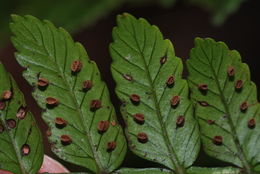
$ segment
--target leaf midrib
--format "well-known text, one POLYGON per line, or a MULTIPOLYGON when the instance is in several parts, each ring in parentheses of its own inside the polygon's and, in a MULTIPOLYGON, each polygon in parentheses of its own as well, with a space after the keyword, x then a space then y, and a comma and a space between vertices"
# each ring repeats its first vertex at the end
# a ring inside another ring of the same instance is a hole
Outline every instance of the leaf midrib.
MULTIPOLYGON (((210 59, 206 53, 203 47, 201 45, 200 47, 203 53, 207 59, 208 63, 209 61, 210 68, 214 77, 219 93, 219 96, 224 106, 227 116, 228 121, 231 129, 231 134, 233 139, 235 143, 235 145, 238 151, 238 156, 241 161, 242 162, 245 169, 248 174, 251 174, 251 168, 249 164, 246 159, 245 155, 242 148, 241 149, 241 145, 238 139, 238 138, 235 127, 231 118, 231 114, 228 107, 228 102, 227 104, 226 99, 223 94, 224 93, 221 88, 218 78, 218 77, 215 71, 211 61, 210 60, 210 59)), ((211 50, 212 52, 212 47, 211 50)), ((222 56, 223 58, 223 53, 222 56)), ((219 66, 221 66, 220 64, 219 66)))
POLYGON ((76 99, 76 97, 74 91, 73 92, 69 86, 68 82, 65 77, 64 79, 63 72, 62 74, 62 78, 63 78, 65 83, 67 87, 69 87, 70 90, 69 90, 71 97, 73 100, 75 107, 76 105, 76 110, 78 111, 79 115, 80 116, 82 121, 81 123, 83 127, 85 130, 85 132, 87 136, 87 141, 89 142, 91 149, 92 152, 94 156, 94 160, 96 164, 97 170, 100 171, 98 170, 103 170, 103 168, 101 164, 100 160, 98 156, 95 152, 95 147, 92 141, 92 138, 90 134, 85 125, 85 121, 84 116, 76 99))
MULTIPOLYGON (((185 174, 185 169, 181 166, 177 157, 172 147, 170 142, 168 133, 166 130, 166 129, 163 124, 162 116, 160 107, 158 103, 156 92, 154 89, 154 85, 152 79, 144 56, 136 37, 135 30, 133 23, 131 22, 134 34, 131 34, 131 32, 127 31, 130 33, 135 40, 139 54, 140 54, 144 65, 147 78, 148 78, 149 84, 151 87, 151 91, 155 106, 157 115, 161 128, 163 135, 164 136, 162 136, 164 140, 170 155, 170 158, 174 168, 175 168, 177 173, 180 174, 185 174)), ((144 30, 144 38, 146 38, 145 31, 145 27, 144 30)))

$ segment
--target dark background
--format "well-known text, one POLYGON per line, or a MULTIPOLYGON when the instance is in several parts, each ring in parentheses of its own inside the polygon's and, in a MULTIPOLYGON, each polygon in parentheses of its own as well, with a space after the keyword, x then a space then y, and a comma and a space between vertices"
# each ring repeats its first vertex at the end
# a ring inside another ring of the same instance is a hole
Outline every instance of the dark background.
MULTIPOLYGON (((73 36, 75 40, 81 42, 86 48, 91 59, 96 61, 102 75, 104 81, 108 84, 111 94, 112 101, 117 109, 119 108, 119 102, 115 95, 114 90, 115 85, 110 72, 110 67, 111 59, 108 50, 108 46, 111 41, 111 31, 116 22, 116 15, 124 12, 128 12, 137 17, 144 17, 152 24, 157 25, 161 30, 165 37, 171 40, 175 47, 176 55, 184 60, 188 58, 190 50, 193 46, 194 37, 211 37, 218 41, 223 41, 228 45, 230 49, 235 49, 239 51, 245 63, 249 65, 251 72, 251 79, 260 87, 260 58, 259 54, 260 32, 260 22, 259 18, 260 4, 258 0, 252 0, 244 3, 238 12, 228 18, 224 24, 218 27, 212 26, 209 19, 209 14, 201 9, 191 6, 187 6, 181 3, 179 3, 170 9, 166 9, 153 5, 132 8, 131 6, 125 5, 120 9, 113 12, 99 20, 93 25, 78 32, 73 36)), ((31 95, 31 88, 28 84, 22 77, 21 73, 23 69, 19 66, 14 57, 14 49, 10 43, 0 53, 1 60, 8 70, 14 77, 24 94, 28 104, 35 116, 44 135, 47 128, 40 116, 41 109, 37 105, 31 95)), ((129 167, 151 167, 156 164, 142 160, 129 152, 123 165, 129 167)), ((208 157, 202 152, 194 165, 213 166, 219 166, 228 165, 208 157)), ((50 151, 50 147, 45 136, 44 136, 45 149, 45 153, 55 158, 55 155, 50 151)), ((69 165, 65 162, 65 166, 72 170, 78 170, 77 167, 69 165)))

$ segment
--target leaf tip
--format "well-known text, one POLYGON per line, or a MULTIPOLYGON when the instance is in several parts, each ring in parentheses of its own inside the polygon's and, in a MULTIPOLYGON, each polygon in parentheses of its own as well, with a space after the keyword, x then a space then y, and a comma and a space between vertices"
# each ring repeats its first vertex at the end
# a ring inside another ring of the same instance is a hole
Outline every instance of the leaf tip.
POLYGON ((195 43, 200 42, 204 39, 200 37, 195 37, 194 41, 195 43))
POLYGON ((123 13, 118 15, 119 18, 122 18, 133 17, 132 15, 126 12, 123 13))
POLYGON ((22 17, 16 14, 11 14, 10 16, 11 20, 9 24, 9 28, 10 28, 12 32, 14 32, 15 26, 13 26, 17 23, 22 20, 22 17))
POLYGON ((199 37, 196 37, 195 40, 195 45, 196 43, 207 42, 212 43, 217 42, 213 39, 208 37, 203 38, 199 37))
POLYGON ((10 16, 13 22, 14 20, 14 22, 21 19, 22 17, 16 14, 11 14, 10 16))
POLYGON ((124 20, 136 20, 136 18, 132 15, 128 13, 124 12, 124 13, 117 15, 117 22, 118 24, 122 22, 124 20))

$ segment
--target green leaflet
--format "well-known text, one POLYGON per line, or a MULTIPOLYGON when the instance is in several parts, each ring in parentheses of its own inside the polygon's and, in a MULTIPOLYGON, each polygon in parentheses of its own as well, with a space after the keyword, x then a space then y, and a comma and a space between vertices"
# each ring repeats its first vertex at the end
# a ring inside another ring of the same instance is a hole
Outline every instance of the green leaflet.
POLYGON ((151 26, 146 20, 142 19, 137 20, 132 16, 128 14, 118 15, 117 21, 118 26, 114 28, 113 33, 114 42, 110 46, 110 53, 113 59, 111 70, 114 78, 117 84, 116 89, 116 93, 123 103, 122 108, 122 113, 127 125, 126 131, 129 142, 129 146, 134 153, 146 159, 157 162, 177 171, 177 173, 183 173, 183 168, 188 167, 193 163, 197 156, 200 145, 200 140, 198 132, 198 127, 193 117, 193 108, 191 103, 188 98, 188 86, 186 81, 181 79, 182 69, 182 63, 180 59, 175 57, 173 47, 169 40, 164 40, 162 35, 156 26, 151 26), (172 108, 170 100, 175 96, 180 96, 180 101, 172 108), (137 115, 144 115, 144 123, 136 120, 137 115), (140 96, 140 102, 135 103, 130 100, 134 100, 140 96), (170 85, 171 81, 168 77, 174 77, 174 83, 170 85), (149 137, 145 140, 145 133, 149 137), (169 85, 165 84, 169 80, 169 85))
POLYGON ((1 62, 0 65, 0 93, 1 97, 0 102, 0 170, 6 170, 12 172, 16 174, 34 174, 38 171, 41 166, 43 159, 43 146, 41 134, 33 117, 31 113, 27 111, 25 102, 24 97, 21 92, 18 88, 15 82, 12 78, 6 71, 1 62))
POLYGON ((245 169, 244 174, 251 174, 254 168, 259 172, 260 152, 260 116, 260 106, 257 100, 256 87, 254 83, 250 81, 250 74, 248 66, 241 62, 241 58, 238 52, 234 50, 229 50, 227 46, 222 42, 216 42, 211 39, 203 39, 197 38, 195 41, 195 46, 192 50, 187 64, 189 73, 188 81, 192 92, 192 99, 197 102, 196 109, 196 117, 198 118, 201 129, 201 134, 205 150, 209 155, 221 160, 232 163, 245 169), (207 85, 208 89, 200 90, 198 86, 207 85))
POLYGON ((146 168, 142 169, 128 168, 123 168, 121 169, 120 169, 114 172, 113 174, 172 174, 172 172, 168 170, 160 168, 146 168))
MULTIPOLYGON (((215 168, 210 168, 196 167, 192 167, 188 169, 187 170, 187 174, 240 174, 240 169, 232 168, 233 167, 215 168)), ((153 174, 166 174, 173 173, 170 171, 165 169, 153 168, 138 169, 128 168, 123 168, 113 173, 116 174, 153 174)))
POLYGON ((190 174, 241 174, 240 171, 240 169, 230 167, 216 168, 212 168, 196 167, 192 167, 190 168, 189 168, 187 173, 190 174))
POLYGON ((57 29, 48 21, 42 22, 31 16, 22 17, 13 15, 13 23, 11 23, 11 29, 15 36, 12 39, 14 45, 18 51, 16 55, 17 60, 22 66, 27 68, 23 75, 34 88, 33 96, 44 111, 42 116, 51 129, 51 135, 49 139, 52 144, 52 151, 62 159, 84 167, 96 173, 103 172, 110 172, 116 169, 121 163, 124 158, 126 151, 126 144, 122 129, 117 123, 115 112, 109 98, 109 93, 105 83, 101 81, 99 71, 95 63, 89 59, 85 50, 80 43, 75 43, 67 32, 61 28, 57 29), (45 87, 40 87, 43 81, 42 78, 49 81, 47 86, 45 82, 45 87))

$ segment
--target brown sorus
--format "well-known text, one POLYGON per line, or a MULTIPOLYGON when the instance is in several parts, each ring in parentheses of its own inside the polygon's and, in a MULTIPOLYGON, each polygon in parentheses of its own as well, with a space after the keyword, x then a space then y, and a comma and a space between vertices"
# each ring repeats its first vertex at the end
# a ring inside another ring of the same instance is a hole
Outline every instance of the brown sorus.
POLYGON ((123 74, 123 76, 122 74, 123 78, 129 81, 132 81, 133 79, 131 75, 127 74, 123 74))
POLYGON ((254 118, 252 118, 248 120, 248 128, 252 129, 256 127, 255 126, 256 122, 254 118))
POLYGON ((199 90, 202 91, 207 91, 208 89, 208 85, 206 84, 199 84, 198 87, 199 90))
POLYGON ((55 106, 59 104, 59 102, 56 98, 52 97, 48 97, 44 100, 46 100, 46 104, 50 105, 55 106))
POLYGON ((25 156, 29 155, 30 151, 30 146, 28 144, 24 144, 21 149, 21 152, 23 156, 25 156))
POLYGON ((140 123, 138 124, 143 124, 145 120, 144 115, 140 113, 137 113, 133 115, 135 122, 140 123))
POLYGON ((65 145, 67 145, 71 144, 72 141, 69 135, 61 135, 60 139, 62 144, 65 145))
POLYGON ((213 139, 213 143, 216 145, 222 145, 223 141, 223 140, 222 136, 215 136, 213 139))
POLYGON ((132 94, 130 97, 130 99, 134 104, 138 104, 140 101, 140 96, 136 94, 132 94))
POLYGON ((12 92, 9 90, 5 90, 2 94, 2 98, 5 100, 9 100, 12 96, 12 92))
POLYGON ((75 73, 80 71, 82 67, 82 62, 80 60, 76 60, 72 62, 71 67, 71 71, 75 73))
POLYGON ((205 101, 198 101, 198 103, 202 106, 207 107, 205 106, 209 106, 209 104, 205 101))
POLYGON ((13 119, 10 119, 6 120, 7 127, 11 129, 15 128, 16 126, 16 121, 13 119))
POLYGON ((107 150, 108 152, 113 151, 116 147, 116 142, 112 141, 110 142, 108 142, 107 145, 107 150))
POLYGON ((16 117, 19 119, 24 119, 26 115, 26 108, 22 106, 21 106, 16 114, 16 117))
POLYGON ((166 82, 166 84, 168 87, 172 87, 172 86, 174 83, 175 79, 173 75, 169 76, 166 82))
POLYGON ((243 113, 244 112, 248 109, 248 103, 246 101, 244 102, 240 105, 240 109, 243 113))
POLYGON ((101 108, 101 101, 99 100, 92 100, 90 103, 90 110, 93 111, 97 110, 97 109, 101 108))
POLYGON ((162 57, 161 56, 160 63, 162 66, 167 60, 167 56, 166 55, 162 57))
POLYGON ((207 123, 211 125, 215 123, 215 121, 213 120, 207 120, 207 123))
POLYGON ((179 127, 183 127, 185 122, 185 117, 183 116, 178 116, 176 120, 176 126, 179 127))
POLYGON ((146 133, 142 132, 138 133, 137 137, 139 142, 142 143, 146 143, 148 141, 148 137, 146 133))
POLYGON ((40 87, 44 87, 48 86, 49 82, 47 79, 43 78, 40 77, 38 80, 37 86, 38 85, 40 87))
POLYGON ((233 66, 229 66, 227 70, 227 73, 229 77, 233 77, 235 74, 235 68, 233 66))
POLYGON ((98 126, 97 128, 99 133, 103 133, 107 131, 109 127, 110 123, 109 121, 99 121, 98 126))
POLYGON ((65 127, 67 125, 67 121, 60 117, 56 117, 55 119, 55 123, 56 127, 61 128, 65 127))
POLYGON ((0 110, 4 110, 6 105, 5 106, 5 102, 4 101, 0 101, 0 110))
POLYGON ((177 107, 178 103, 179 105, 180 100, 180 96, 173 96, 171 100, 170 101, 172 107, 177 107))
POLYGON ((85 80, 82 85, 83 90, 85 90, 86 91, 91 89, 93 85, 91 80, 85 80))
POLYGON ((46 132, 46 136, 49 137, 53 134, 52 133, 51 130, 47 130, 46 132))
POLYGON ((243 86, 243 81, 241 80, 237 80, 235 86, 236 90, 241 90, 243 86))
POLYGON ((4 129, 4 126, 0 124, 0 133, 3 133, 4 129))

